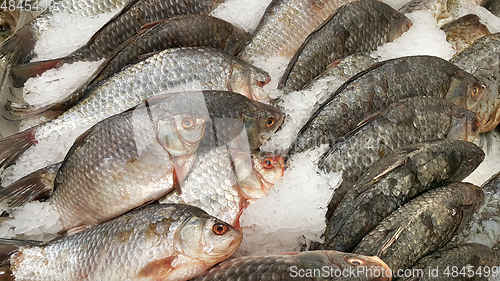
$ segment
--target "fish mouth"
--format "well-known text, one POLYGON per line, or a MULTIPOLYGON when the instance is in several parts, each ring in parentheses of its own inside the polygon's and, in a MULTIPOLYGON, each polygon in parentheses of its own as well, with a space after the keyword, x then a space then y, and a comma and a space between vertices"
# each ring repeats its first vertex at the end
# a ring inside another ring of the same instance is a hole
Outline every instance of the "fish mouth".
POLYGON ((494 110, 487 121, 482 123, 484 124, 483 125, 480 131, 482 133, 490 131, 494 129, 500 122, 500 105, 494 109, 494 110))

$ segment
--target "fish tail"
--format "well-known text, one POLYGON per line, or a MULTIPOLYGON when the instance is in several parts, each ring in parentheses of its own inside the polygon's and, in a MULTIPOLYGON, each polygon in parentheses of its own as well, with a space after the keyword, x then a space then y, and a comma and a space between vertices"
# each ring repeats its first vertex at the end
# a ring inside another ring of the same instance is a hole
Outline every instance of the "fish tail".
POLYGON ((11 257, 18 251, 20 247, 27 246, 40 246, 45 244, 44 242, 34 241, 29 241, 10 239, 6 239, 0 238, 0 281, 14 281, 15 277, 11 270, 11 257))
POLYGON ((54 189, 54 181, 57 173, 62 163, 58 163, 53 165, 45 167, 30 174, 17 181, 1 190, 0 191, 0 201, 7 200, 8 206, 13 207, 20 206, 33 200, 47 199, 51 195, 54 189))
POLYGON ((0 169, 4 169, 8 166, 15 162, 18 157, 28 149, 38 143, 35 136, 37 130, 39 126, 35 126, 26 130, 10 136, 4 138, 0 140, 0 169))
POLYGON ((15 87, 22 87, 28 78, 38 76, 47 70, 49 70, 60 66, 63 60, 62 58, 57 59, 42 61, 34 62, 23 64, 18 65, 11 67, 12 85, 15 87))
POLYGON ((4 41, 0 46, 0 57, 8 57, 8 62, 12 65, 16 65, 29 62, 33 57, 33 51, 35 44, 37 40, 31 27, 31 25, 26 25, 19 30, 4 41))

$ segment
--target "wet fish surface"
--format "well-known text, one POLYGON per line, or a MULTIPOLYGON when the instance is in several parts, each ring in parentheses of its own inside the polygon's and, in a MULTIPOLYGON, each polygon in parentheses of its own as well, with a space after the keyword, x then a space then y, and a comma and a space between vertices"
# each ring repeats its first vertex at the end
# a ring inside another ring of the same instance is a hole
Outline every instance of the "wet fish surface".
MULTIPOLYGON (((5 167, 26 150, 38 142, 49 136, 51 132, 67 128, 84 130, 98 122, 110 116, 128 109, 145 99, 163 92, 177 92, 199 90, 230 90, 250 96, 258 96, 267 95, 261 87, 269 78, 267 73, 243 61, 214 49, 206 47, 187 47, 181 48, 168 49, 122 71, 96 89, 77 105, 55 119, 6 138, 0 141, 1 166, 5 167)), ((283 116, 279 110, 270 106, 266 106, 272 116, 251 115, 247 117, 260 119, 264 118, 268 124, 264 124, 267 130, 272 128, 276 130, 282 122, 283 116)), ((264 137, 270 138, 269 133, 250 141, 250 150, 256 150, 260 145, 264 137)))
POLYGON ((202 273, 217 263, 228 258, 236 249, 242 240, 242 233, 226 223, 208 215, 202 210, 193 206, 177 204, 161 204, 159 205, 150 205, 126 214, 88 230, 68 237, 44 243, 33 243, 16 240, 0 239, 4 261, 10 262, 10 272, 4 275, 5 280, 128 280, 187 280, 202 273))
MULTIPOLYGON (((154 97, 145 101, 142 105, 99 122, 80 137, 66 155, 54 181, 54 193, 47 201, 59 214, 64 230, 82 226, 92 226, 116 216, 145 203, 157 200, 174 189, 176 184, 183 181, 195 161, 198 145, 209 146, 221 145, 237 139, 244 131, 243 147, 248 149, 248 137, 257 134, 256 138, 260 140, 262 132, 258 132, 259 122, 256 118, 252 119, 244 114, 265 114, 265 105, 257 104, 236 93, 216 92, 184 93, 154 97)), ((0 194, 15 202, 27 192, 17 192, 25 187, 15 183, 0 194)))
POLYGON ((418 259, 442 247, 454 234, 460 225, 467 222, 483 200, 483 192, 480 187, 467 183, 452 183, 450 185, 432 190, 421 195, 394 211, 381 222, 369 233, 363 239, 355 248, 354 253, 368 255, 376 255, 386 262, 389 267, 394 271, 407 268, 414 264, 418 259))
POLYGON ((283 176, 284 168, 284 158, 270 153, 255 152, 250 155, 246 152, 235 150, 225 146, 200 149, 197 159, 185 181, 180 183, 181 193, 171 192, 161 199, 159 203, 181 203, 199 207, 208 213, 234 226, 239 228, 239 218, 244 208, 264 195, 268 194, 274 183, 277 179, 283 176))
POLYGON ((413 97, 392 104, 386 109, 371 116, 347 136, 343 141, 336 144, 321 156, 318 162, 319 168, 325 172, 342 171, 343 183, 336 189, 329 206, 329 212, 333 212, 345 194, 366 170, 390 153, 407 145, 425 141, 441 139, 452 139, 473 141, 478 134, 482 123, 476 114, 466 109, 452 104, 444 100, 431 97, 413 97))
POLYGON ((500 60, 499 56, 500 52, 500 33, 493 34, 484 36, 480 38, 472 45, 451 59, 450 62, 454 64, 475 76, 486 86, 484 93, 484 97, 479 102, 475 111, 481 116, 485 125, 481 132, 486 132, 494 129, 500 122, 500 98, 498 89, 500 84, 500 72, 499 68, 500 60))
MULTIPOLYGON (((97 61, 103 58, 107 58, 122 44, 144 27, 153 22, 179 15, 190 14, 208 14, 224 1, 214 0, 198 0, 192 1, 188 4, 178 1, 152 0, 133 0, 128 3, 124 9, 96 32, 85 45, 76 50, 68 56, 62 58, 25 64, 12 68, 13 80, 14 87, 21 87, 27 78, 42 74, 46 70, 59 66, 65 63, 73 63, 81 61, 97 61)), ((164 50, 166 48, 161 48, 158 50, 152 50, 151 52, 164 50)), ((197 27, 191 26, 191 31, 197 27)), ((181 47, 182 45, 172 46, 175 47, 181 47)), ((185 24, 191 24, 194 22, 190 22, 185 24)), ((173 38, 169 40, 171 42, 173 38)))
MULTIPOLYGON (((128 0, 53 0, 43 13, 31 21, 16 32, 7 40, 0 45, 0 57, 7 57, 11 65, 15 65, 28 62, 34 57, 33 50, 36 43, 42 36, 48 30, 52 27, 51 21, 56 14, 67 13, 74 17, 86 17, 97 16, 101 14, 115 11, 117 12, 127 4, 128 0)), ((39 5, 38 9, 46 8, 39 5)), ((34 11, 38 8, 33 7, 34 11)), ((36 4, 42 4, 37 2, 36 4)))
POLYGON ((484 152, 474 144, 466 141, 454 140, 439 140, 414 144, 398 150, 382 159, 363 174, 353 187, 349 189, 336 209, 327 224, 327 228, 325 232, 325 248, 341 251, 352 251, 359 241, 381 221, 393 211, 420 194, 434 188, 442 186, 457 181, 461 181, 476 169, 485 157, 484 152))
POLYGON ((409 56, 390 60, 378 63, 352 77, 338 89, 329 95, 328 99, 320 105, 299 132, 297 137, 291 148, 289 155, 325 144, 332 144, 356 127, 358 123, 371 114, 384 109, 392 103, 402 99, 417 96, 431 96, 444 99, 466 108, 473 110, 478 103, 484 92, 484 87, 478 79, 443 59, 431 56, 409 56))
POLYGON ((491 34, 487 27, 480 22, 480 18, 476 15, 472 14, 468 14, 445 25, 441 28, 446 34, 446 40, 450 43, 457 53, 461 52, 466 48, 473 44, 476 40, 486 35, 491 34))
POLYGON ((386 264, 378 258, 339 252, 335 251, 309 251, 311 252, 290 253, 259 256, 248 256, 231 259, 219 264, 202 275, 191 280, 194 281, 223 280, 232 281, 248 281, 252 280, 269 281, 300 280, 372 280, 387 281, 392 279, 389 277, 370 277, 365 270, 379 270, 385 272, 388 268, 386 264), (333 274, 327 276, 330 272, 324 274, 324 277, 310 273, 306 277, 306 272, 311 272, 323 269, 325 266, 328 270, 354 270, 355 274, 337 277, 333 274), (299 275, 299 269, 302 274, 299 275), (360 272, 359 276, 356 274, 360 272))
POLYGON ((310 33, 323 23, 331 13, 341 6, 352 1, 346 0, 333 0, 328 1, 322 0, 319 1, 315 0, 272 0, 266 10, 263 17, 259 23, 250 40, 238 56, 246 60, 253 61, 259 59, 265 59, 273 57, 284 57, 291 58, 310 33))
POLYGON ((469 243, 455 246, 442 248, 433 253, 422 258, 410 268, 412 271, 421 269, 423 274, 419 277, 401 278, 397 280, 415 281, 438 280, 442 280, 446 281, 450 280, 490 280, 489 277, 498 277, 498 270, 492 269, 498 266, 500 261, 498 251, 481 244, 469 243), (466 269, 467 273, 461 272, 462 268, 466 269), (454 266, 457 270, 457 274, 453 272, 454 266), (433 274, 429 275, 429 267, 433 274))
POLYGON ((386 4, 375 0, 362 0, 348 3, 336 10, 323 24, 310 34, 291 60, 277 87, 286 93, 299 90, 312 79, 325 70, 333 62, 354 53, 371 51, 376 49, 379 45, 392 41, 409 29, 412 23, 409 19, 386 4))

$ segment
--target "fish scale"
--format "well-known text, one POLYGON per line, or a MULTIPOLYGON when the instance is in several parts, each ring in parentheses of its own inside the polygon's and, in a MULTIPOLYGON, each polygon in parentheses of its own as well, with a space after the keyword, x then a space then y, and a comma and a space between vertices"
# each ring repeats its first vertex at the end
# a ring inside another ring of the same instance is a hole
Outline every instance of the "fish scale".
POLYGON ((355 128, 358 123, 371 114, 386 107, 400 99, 418 96, 431 96, 448 100, 465 108, 472 109, 477 105, 485 88, 479 80, 463 70, 440 58, 431 56, 412 56, 394 59, 379 63, 356 75, 331 94, 328 100, 321 105, 301 129, 294 143, 289 154, 299 152, 325 144, 333 144, 346 134, 355 128))
MULTIPOLYGON (((90 229, 68 237, 37 245, 29 242, 16 241, 23 244, 10 258, 13 276, 2 276, 10 280, 54 281, 62 280, 187 280, 197 275, 230 256, 236 249, 242 239, 242 234, 227 224, 208 215, 202 210, 193 206, 172 204, 148 205, 90 229), (224 233, 215 233, 215 226, 224 227, 224 233)), ((11 240, 1 239, 0 247, 11 244, 11 240)))
POLYGON ((447 186, 435 189, 421 195, 394 211, 377 225, 372 231, 368 233, 354 249, 353 253, 368 255, 376 255, 385 261, 392 270, 405 269, 427 254, 443 247, 453 235, 462 223, 467 223, 473 213, 483 201, 483 192, 481 188, 468 183, 453 183, 447 186))

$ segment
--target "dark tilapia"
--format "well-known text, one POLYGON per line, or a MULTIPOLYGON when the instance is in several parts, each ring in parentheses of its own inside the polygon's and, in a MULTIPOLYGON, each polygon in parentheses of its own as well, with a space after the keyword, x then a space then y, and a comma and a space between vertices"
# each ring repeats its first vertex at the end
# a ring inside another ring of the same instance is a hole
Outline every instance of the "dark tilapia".
POLYGON ((487 246, 480 244, 463 244, 451 247, 447 247, 440 249, 435 252, 420 259, 409 269, 415 273, 413 277, 397 279, 403 281, 436 281, 440 280, 447 281, 457 280, 484 281, 491 280, 490 277, 499 277, 498 265, 500 264, 500 256, 498 250, 494 250, 487 246), (419 272, 418 276, 415 272, 419 272))
MULTIPOLYGON (((269 75, 263 71, 237 58, 208 47, 187 47, 181 48, 167 49, 137 64, 130 66, 114 76, 92 92, 89 96, 57 118, 4 139, 0 140, 0 157, 3 167, 9 164, 30 147, 48 137, 50 133, 69 127, 74 133, 80 133, 96 123, 110 116, 128 109, 145 99, 163 92, 176 92, 200 90, 230 90, 250 96, 256 96, 267 95, 261 86, 269 79, 269 75)), ((265 129, 268 133, 251 137, 250 150, 256 150, 262 142, 263 138, 268 138, 280 125, 283 117, 280 111, 268 106, 273 119, 269 119, 265 116, 248 113, 248 118, 264 118, 268 124, 257 123, 254 129, 258 130, 265 129)), ((31 166, 32 171, 53 163, 46 163, 42 166, 31 166)))
POLYGON ((482 188, 484 192, 484 199, 483 203, 466 226, 460 229, 450 242, 449 245, 458 245, 464 243, 480 243, 492 247, 496 245, 500 245, 500 236, 497 230, 500 223, 500 218, 498 217, 500 202, 500 173, 497 173, 482 185, 482 188))
POLYGON ((482 124, 475 113, 461 107, 452 104, 444 100, 431 97, 413 97, 392 104, 386 109, 371 116, 341 142, 334 145, 321 157, 318 164, 321 169, 327 172, 334 171, 342 171, 344 180, 341 186, 337 188, 329 205, 329 212, 333 211, 353 183, 370 167, 386 155, 404 146, 420 142, 445 138, 472 141, 477 136, 482 124))
POLYGON ((386 275, 375 277, 370 275, 367 270, 371 272, 377 271, 386 274, 389 268, 383 261, 376 257, 371 257, 334 251, 310 251, 312 252, 291 253, 260 256, 250 256, 237 258, 228 260, 216 266, 200 276, 191 280, 194 281, 222 280, 229 281, 248 281, 252 280, 267 281, 274 281, 297 280, 303 281, 326 280, 369 280, 388 281, 392 279, 386 275), (354 272, 354 274, 343 274, 338 272, 354 272), (313 271, 317 272, 323 270, 323 274, 314 274, 313 271), (337 275, 334 274, 337 269, 337 275))
POLYGON ((446 40, 450 43, 457 53, 462 51, 466 48, 473 44, 476 40, 483 36, 491 34, 487 27, 480 22, 480 18, 476 15, 472 14, 468 14, 445 25, 441 28, 446 34, 446 40))
MULTIPOLYGON (((104 80, 133 62, 139 61, 143 56, 169 48, 195 46, 208 46, 223 50, 229 54, 235 55, 247 40, 247 35, 244 30, 235 27, 228 22, 205 15, 195 15, 189 14, 160 20, 142 27, 137 33, 127 34, 114 33, 109 35, 121 37, 113 40, 101 42, 101 38, 92 38, 100 44, 106 43, 105 47, 97 46, 89 43, 72 54, 63 58, 20 65, 13 67, 12 72, 16 78, 13 82, 14 86, 21 86, 27 78, 39 75, 46 70, 67 63, 72 63, 78 61, 92 61, 106 58, 105 62, 99 68, 87 84, 92 84, 104 80)), ((204 12, 209 12, 211 8, 198 7, 191 11, 179 10, 162 16, 170 16, 181 13, 190 13, 200 9, 204 12)), ((115 28, 124 28, 115 26, 115 28)))
MULTIPOLYGON (((140 30, 142 26, 148 23, 176 15, 185 14, 208 14, 220 4, 224 0, 192 0, 188 3, 182 1, 160 0, 132 0, 127 2, 124 8, 96 32, 87 43, 63 59, 62 61, 69 63, 77 61, 95 61, 106 57, 111 53, 126 40, 140 30)), ((51 63, 41 64, 36 65, 48 69, 55 67, 61 60, 54 60, 51 63)), ((25 57, 24 62, 28 62, 25 57)))
MULTIPOLYGON (((225 21, 206 15, 182 15, 163 20, 144 28, 134 36, 125 42, 108 57, 94 73, 90 79, 62 101, 53 105, 42 108, 21 107, 11 106, 14 113, 25 117, 37 114, 46 110, 65 111, 79 102, 83 97, 101 84, 113 75, 132 63, 143 59, 142 56, 150 55, 168 48, 188 46, 210 46, 218 49, 230 54, 235 55, 246 41, 247 34, 241 29, 236 27, 225 21)), ((16 66, 12 69, 15 72, 31 65, 35 66, 44 62, 38 62, 29 64, 16 66)), ((267 97, 258 95, 253 98, 265 98, 267 97)), ((269 81, 263 80, 264 85, 269 81)))
POLYGON ((85 17, 97 16, 111 12, 117 12, 125 6, 128 0, 55 0, 45 5, 39 2, 26 2, 23 7, 28 11, 42 11, 45 7, 46 9, 43 13, 18 30, 9 38, 0 45, 0 57, 7 57, 12 65, 26 63, 35 56, 33 50, 37 41, 53 27, 53 19, 56 14, 66 13, 77 19, 85 17), (26 5, 32 5, 30 8, 26 5))
POLYGON ((473 110, 479 101, 485 88, 478 79, 443 59, 431 56, 412 56, 394 59, 378 63, 366 70, 354 76, 334 92, 330 96, 314 113, 300 131, 290 153, 300 152, 326 143, 333 144, 340 138, 355 128, 357 124, 369 115, 379 110, 385 109, 388 105, 401 99, 416 96, 431 96, 445 99, 460 106, 473 110))
POLYGON ((410 28, 411 24, 409 19, 386 4, 375 0, 361 0, 345 4, 334 12, 323 24, 310 34, 291 60, 280 81, 278 89, 282 89, 285 93, 298 90, 327 68, 333 62, 354 53, 372 51, 380 45, 394 40, 410 28))
POLYGON ((450 62, 470 73, 479 79, 486 87, 484 94, 474 111, 483 119, 484 125, 481 132, 493 130, 500 122, 500 97, 499 93, 500 79, 500 33, 495 33, 478 39, 475 43, 451 59, 450 62))
POLYGON ((283 157, 267 153, 256 153, 250 154, 223 146, 200 149, 196 160, 186 180, 180 183, 181 193, 171 192, 161 199, 160 203, 181 203, 199 207, 208 213, 234 226, 239 228, 239 218, 244 208, 269 192, 272 186, 277 179, 283 176, 285 166, 283 157))
MULTIPOLYGON (((275 118, 269 114, 270 107, 250 100, 236 93, 216 92, 184 93, 154 97, 145 101, 143 105, 106 119, 94 126, 80 137, 69 151, 54 181, 54 193, 47 201, 59 214, 65 230, 82 225, 91 226, 116 216, 142 204, 159 199, 173 189, 178 182, 182 182, 191 168, 196 158, 195 152, 200 142, 205 146, 220 145, 233 141, 243 135, 243 147, 249 148, 247 136, 261 135, 255 138, 261 141, 264 131, 258 132, 259 128, 275 118)), ((19 190, 38 188, 22 185, 30 181, 25 179, 2 191, 2 195, 15 202, 27 192, 19 190)), ((31 182, 43 183, 36 174, 32 178, 31 182)), ((39 186, 40 190, 45 191, 45 186, 39 186)))
POLYGON ((90 229, 65 238, 44 243, 1 239, 0 244, 4 273, 1 280, 29 280, 33 281, 50 280, 56 281, 79 280, 187 280, 196 276, 229 257, 237 248, 242 240, 242 233, 226 223, 208 215, 201 209, 189 205, 161 204, 159 205, 150 205, 126 214, 90 229), (6 269, 6 264, 11 266, 6 269))
POLYGON ((351 0, 296 0, 273 0, 268 6, 251 39, 239 55, 242 59, 249 60, 265 59, 273 57, 284 57, 291 58, 310 33, 324 22, 333 11, 351 0))
POLYGON ((466 141, 454 140, 440 140, 430 142, 424 142, 408 146, 385 157, 365 172, 352 188, 345 195, 328 222, 325 234, 325 248, 343 251, 351 251, 358 242, 382 220, 393 211, 418 195, 431 189, 464 179, 484 160, 484 152, 474 144, 466 141))
POLYGON ((355 248, 354 253, 369 255, 376 255, 385 261, 393 271, 406 268, 412 265, 420 258, 442 247, 454 234, 460 225, 467 222, 483 200, 483 192, 480 187, 467 183, 453 183, 445 187, 434 189, 421 195, 394 211, 388 216, 368 234, 363 239, 355 248))

